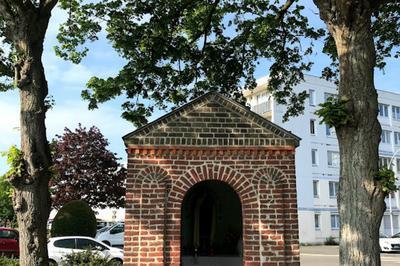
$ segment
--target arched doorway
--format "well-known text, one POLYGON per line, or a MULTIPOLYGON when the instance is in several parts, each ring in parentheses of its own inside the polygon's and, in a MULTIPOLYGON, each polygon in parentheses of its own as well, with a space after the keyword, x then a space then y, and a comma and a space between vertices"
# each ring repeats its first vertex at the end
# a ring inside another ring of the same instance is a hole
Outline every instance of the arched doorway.
POLYGON ((242 252, 243 248, 242 239, 242 209, 240 199, 234 190, 225 182, 214 180, 208 180, 197 183, 185 195, 182 206, 181 233, 181 244, 182 264, 186 266, 189 265, 242 265, 242 252))

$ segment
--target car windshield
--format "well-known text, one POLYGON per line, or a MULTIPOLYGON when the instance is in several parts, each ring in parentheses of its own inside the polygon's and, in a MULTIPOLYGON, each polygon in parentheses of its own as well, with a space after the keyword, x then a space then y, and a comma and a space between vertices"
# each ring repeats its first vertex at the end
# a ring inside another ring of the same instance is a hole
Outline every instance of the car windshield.
POLYGON ((97 231, 99 233, 101 233, 107 231, 112 227, 110 226, 106 226, 102 228, 97 231))
POLYGON ((110 234, 116 234, 123 233, 124 231, 124 223, 120 223, 116 225, 110 230, 110 234))
POLYGON ((17 239, 18 237, 17 233, 11 230, 0 230, 0 238, 7 239, 17 239))
POLYGON ((380 238, 389 238, 389 237, 383 234, 380 234, 380 238))

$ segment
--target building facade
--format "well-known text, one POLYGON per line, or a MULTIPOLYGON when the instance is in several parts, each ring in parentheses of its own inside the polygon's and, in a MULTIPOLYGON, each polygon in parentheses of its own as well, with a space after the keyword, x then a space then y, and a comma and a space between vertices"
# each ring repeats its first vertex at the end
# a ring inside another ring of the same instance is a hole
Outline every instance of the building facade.
POLYGON ((124 140, 128 154, 128 176, 126 182, 125 250, 124 265, 191 265, 194 259, 197 265, 217 265, 224 260, 224 265, 299 265, 299 253, 295 164, 295 149, 300 141, 298 137, 254 113, 243 106, 217 93, 208 93, 137 130, 125 136, 124 140))
MULTIPOLYGON (((286 110, 285 106, 279 105, 267 92, 267 78, 260 79, 256 89, 244 93, 252 110, 273 122, 301 137, 301 145, 296 150, 296 166, 299 224, 299 235, 301 243, 318 243, 323 242, 329 237, 339 238, 339 219, 336 196, 338 188, 340 160, 338 143, 334 129, 320 123, 320 118, 315 115, 318 105, 326 101, 328 97, 333 96, 337 93, 335 84, 313 76, 305 75, 305 81, 295 87, 296 92, 307 91, 310 96, 305 103, 304 114, 290 119, 287 123, 283 123, 282 118, 286 110)), ((397 176, 400 176, 400 94, 378 90, 379 111, 378 118, 382 127, 382 139, 379 148, 380 166, 391 164, 397 176)), ((381 232, 387 235, 391 235, 400 231, 399 220, 399 192, 391 194, 386 201, 387 209, 382 221, 381 232)))

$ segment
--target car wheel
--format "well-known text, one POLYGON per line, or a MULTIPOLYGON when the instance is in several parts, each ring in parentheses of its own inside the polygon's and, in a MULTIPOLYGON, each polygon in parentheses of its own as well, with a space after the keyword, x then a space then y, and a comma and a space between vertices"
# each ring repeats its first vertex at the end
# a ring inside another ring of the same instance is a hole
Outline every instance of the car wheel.
POLYGON ((57 266, 57 262, 53 260, 50 259, 49 262, 49 266, 57 266))
POLYGON ((108 241, 102 241, 103 243, 109 246, 111 246, 110 242, 108 241))
POLYGON ((123 262, 119 259, 112 259, 110 262, 110 266, 122 266, 123 264, 123 262))

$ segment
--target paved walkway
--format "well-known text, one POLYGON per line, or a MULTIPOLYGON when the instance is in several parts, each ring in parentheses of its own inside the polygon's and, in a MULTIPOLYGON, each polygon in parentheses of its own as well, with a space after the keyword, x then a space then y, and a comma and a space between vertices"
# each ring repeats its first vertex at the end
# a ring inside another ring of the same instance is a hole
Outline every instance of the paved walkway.
MULTIPOLYGON (((335 266, 339 265, 339 253, 338 246, 302 246, 300 250, 301 252, 301 266, 318 266, 322 265, 327 266, 335 266)), ((236 257, 198 257, 197 264, 193 257, 182 257, 183 266, 242 266, 242 258, 236 257)), ((400 253, 381 253, 382 266, 400 266, 400 253)))
POLYGON ((182 266, 242 266, 242 258, 240 257, 198 257, 197 260, 197 264, 193 257, 183 257, 182 260, 182 266))
MULTIPOLYGON (((302 246, 300 250, 301 250, 301 265, 310 266, 324 265, 325 266, 335 266, 339 265, 339 253, 338 246, 302 246)), ((381 253, 381 258, 382 266, 400 266, 400 253, 381 253)))

